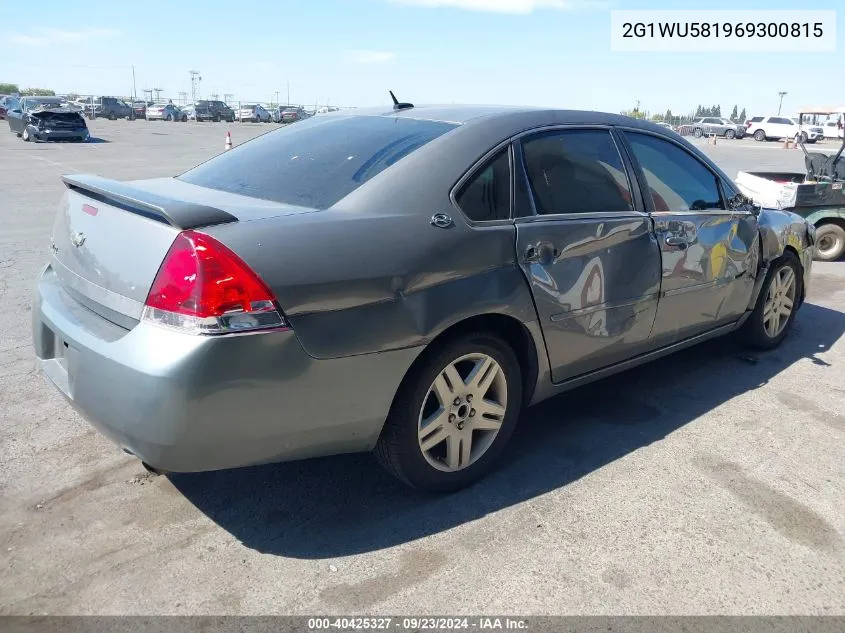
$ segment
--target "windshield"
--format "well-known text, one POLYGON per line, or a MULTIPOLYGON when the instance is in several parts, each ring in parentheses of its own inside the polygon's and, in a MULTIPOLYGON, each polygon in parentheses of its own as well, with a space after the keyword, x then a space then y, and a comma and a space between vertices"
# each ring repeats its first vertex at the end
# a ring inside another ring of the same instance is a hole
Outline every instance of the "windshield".
POLYGON ((330 207, 382 171, 431 141, 454 128, 456 124, 403 118, 358 116, 337 118, 312 118, 261 136, 221 155, 183 174, 179 179, 189 183, 209 188, 282 203, 321 209, 330 207))
POLYGON ((40 99, 36 98, 27 98, 25 102, 25 107, 26 111, 31 111, 39 109, 54 107, 60 107, 62 103, 61 99, 55 98, 44 98, 40 99))

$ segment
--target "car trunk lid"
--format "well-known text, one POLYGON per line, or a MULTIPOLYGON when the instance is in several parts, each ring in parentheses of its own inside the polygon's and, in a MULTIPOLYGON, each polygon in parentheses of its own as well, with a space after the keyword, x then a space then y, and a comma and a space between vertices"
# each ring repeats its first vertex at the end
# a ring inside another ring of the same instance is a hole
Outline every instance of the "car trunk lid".
POLYGON ((109 320, 130 330, 140 320, 147 295, 164 258, 180 231, 228 223, 314 211, 212 190, 169 178, 130 182, 119 182, 94 176, 68 176, 63 178, 67 189, 54 225, 51 247, 51 265, 68 293, 79 302, 109 320))

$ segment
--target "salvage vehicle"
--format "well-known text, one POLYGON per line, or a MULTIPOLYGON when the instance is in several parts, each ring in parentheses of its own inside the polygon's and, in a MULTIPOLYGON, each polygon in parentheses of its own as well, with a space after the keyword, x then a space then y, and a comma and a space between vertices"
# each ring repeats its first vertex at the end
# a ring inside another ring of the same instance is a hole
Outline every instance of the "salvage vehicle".
POLYGON ((481 478, 500 460, 523 409, 564 391, 730 332, 762 351, 777 347, 787 335, 807 294, 816 229, 795 213, 752 205, 726 174, 692 143, 655 124, 615 114, 519 107, 417 106, 394 99, 393 108, 343 111, 310 118, 249 140, 176 177, 121 182, 89 174, 63 176, 66 187, 53 230, 49 262, 37 281, 33 309, 33 340, 38 366, 84 418, 154 472, 211 470, 370 450, 388 470, 410 486, 431 491, 457 490, 481 478))
POLYGON ((217 122, 221 121, 234 122, 236 116, 235 111, 223 102, 218 100, 199 100, 193 107, 195 121, 212 121, 217 122))
POLYGON ((171 103, 159 103, 147 107, 146 112, 146 119, 149 121, 155 120, 174 121, 187 121, 187 115, 182 112, 178 107, 171 103))
POLYGON ((745 125, 736 123, 727 118, 715 117, 702 117, 685 126, 691 129, 691 133, 698 138, 712 135, 725 137, 726 139, 741 138, 745 135, 746 129, 745 125))
POLYGON ((845 255, 845 159, 843 155, 844 141, 835 155, 818 152, 808 152, 802 143, 798 143, 805 155, 805 172, 791 172, 739 171, 735 183, 744 194, 763 205, 786 210, 801 216, 816 228, 816 242, 815 259, 822 261, 835 261, 845 255))
POLYGON ((113 121, 120 118, 130 120, 136 119, 135 110, 133 106, 123 100, 116 97, 104 96, 98 99, 101 107, 96 113, 96 116, 106 118, 113 121))
POLYGON ((240 106, 236 113, 238 120, 244 122, 272 122, 273 118, 271 113, 259 104, 245 104, 240 106))
POLYGON ((88 128, 84 118, 77 110, 67 107, 61 98, 55 97, 22 97, 7 114, 9 129, 25 141, 67 141, 84 142, 88 140, 90 136, 88 128))

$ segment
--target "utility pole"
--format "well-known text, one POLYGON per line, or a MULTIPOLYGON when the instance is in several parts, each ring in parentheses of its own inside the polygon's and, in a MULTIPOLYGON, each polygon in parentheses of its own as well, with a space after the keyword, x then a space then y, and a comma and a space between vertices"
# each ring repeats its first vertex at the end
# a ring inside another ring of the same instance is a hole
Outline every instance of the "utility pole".
POLYGON ((155 88, 151 90, 155 93, 155 102, 160 102, 160 94, 163 90, 160 88, 155 88))
POLYGON ((783 97, 788 94, 787 92, 783 91, 782 91, 778 93, 780 99, 779 103, 778 114, 780 116, 782 107, 783 97))
POLYGON ((182 105, 186 105, 187 99, 187 92, 183 91, 179 91, 178 95, 182 104, 182 105))
POLYGON ((132 65, 133 91, 132 89, 133 95, 132 93, 133 109, 134 107, 134 102, 137 100, 136 81, 134 65, 132 65))
POLYGON ((231 93, 224 93, 224 102, 228 105, 229 105, 234 95, 231 93))
POLYGON ((146 99, 144 100, 148 101, 152 101, 152 97, 153 89, 145 88, 143 91, 145 95, 146 99))
POLYGON ((289 80, 285 83, 287 83, 287 101, 286 105, 290 105, 290 89, 289 80))
POLYGON ((278 106, 280 105, 279 100, 279 92, 278 89, 275 93, 275 105, 278 106))
POLYGON ((201 92, 200 85, 202 78, 199 71, 191 70, 189 73, 191 77, 191 86, 192 102, 195 103, 200 100, 201 92))

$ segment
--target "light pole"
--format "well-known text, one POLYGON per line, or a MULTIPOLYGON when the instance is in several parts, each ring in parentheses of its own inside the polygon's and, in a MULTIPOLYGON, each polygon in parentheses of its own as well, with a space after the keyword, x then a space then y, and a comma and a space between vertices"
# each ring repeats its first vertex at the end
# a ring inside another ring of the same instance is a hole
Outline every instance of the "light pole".
POLYGON ((787 92, 783 91, 782 91, 778 93, 780 101, 779 100, 778 116, 779 114, 780 116, 782 107, 783 97, 788 94, 787 92))

